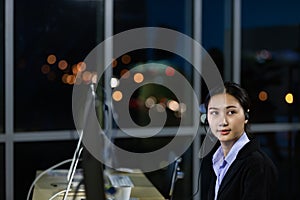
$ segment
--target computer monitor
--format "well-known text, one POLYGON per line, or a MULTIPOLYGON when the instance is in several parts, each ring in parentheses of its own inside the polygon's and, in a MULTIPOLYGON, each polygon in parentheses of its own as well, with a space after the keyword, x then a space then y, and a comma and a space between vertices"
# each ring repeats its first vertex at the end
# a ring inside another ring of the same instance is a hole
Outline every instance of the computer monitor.
POLYGON ((82 163, 84 182, 85 188, 86 200, 105 200, 105 192, 104 177, 104 173, 103 164, 92 156, 89 152, 88 150, 84 149, 83 152, 82 159, 82 163))

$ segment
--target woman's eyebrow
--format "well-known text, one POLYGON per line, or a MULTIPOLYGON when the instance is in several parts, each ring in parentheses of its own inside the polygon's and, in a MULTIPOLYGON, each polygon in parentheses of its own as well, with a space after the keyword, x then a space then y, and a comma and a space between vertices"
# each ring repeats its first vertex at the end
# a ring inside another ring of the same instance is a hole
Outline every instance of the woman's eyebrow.
MULTIPOLYGON (((226 109, 237 108, 237 106, 231 105, 230 105, 226 107, 226 109)), ((208 110, 218 110, 221 108, 215 107, 209 107, 208 110)))
POLYGON ((214 107, 209 107, 209 110, 218 110, 220 108, 214 107))
POLYGON ((237 108, 237 106, 231 105, 229 106, 227 106, 226 109, 235 108, 237 108))

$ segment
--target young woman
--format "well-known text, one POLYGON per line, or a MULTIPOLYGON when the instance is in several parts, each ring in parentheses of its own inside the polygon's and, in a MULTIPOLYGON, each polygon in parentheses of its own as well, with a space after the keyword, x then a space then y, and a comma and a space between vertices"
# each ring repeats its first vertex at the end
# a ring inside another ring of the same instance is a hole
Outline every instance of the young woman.
POLYGON ((276 199, 277 181, 278 180, 277 169, 271 160, 260 148, 258 140, 250 136, 247 129, 249 117, 250 105, 249 97, 246 91, 237 84, 230 82, 226 82, 224 86, 211 91, 205 102, 206 111, 207 117, 206 121, 209 129, 218 140, 218 142, 215 149, 203 159, 202 163, 203 167, 201 175, 201 200, 271 200, 276 199))

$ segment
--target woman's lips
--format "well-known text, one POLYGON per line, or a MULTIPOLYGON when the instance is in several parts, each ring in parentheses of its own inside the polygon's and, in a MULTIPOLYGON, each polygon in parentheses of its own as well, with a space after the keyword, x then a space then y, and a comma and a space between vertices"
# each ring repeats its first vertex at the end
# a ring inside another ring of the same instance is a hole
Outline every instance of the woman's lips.
POLYGON ((226 135, 230 133, 230 130, 218 130, 218 132, 222 135, 226 135))

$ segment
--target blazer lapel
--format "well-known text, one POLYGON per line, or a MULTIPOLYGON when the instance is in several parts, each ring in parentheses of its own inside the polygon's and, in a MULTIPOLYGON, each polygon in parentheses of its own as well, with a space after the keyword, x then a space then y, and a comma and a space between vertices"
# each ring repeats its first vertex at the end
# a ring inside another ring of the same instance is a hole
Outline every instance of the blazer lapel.
POLYGON ((259 148, 259 143, 257 139, 252 139, 242 148, 238 154, 236 159, 235 160, 229 168, 223 179, 219 189, 218 196, 222 193, 225 188, 226 188, 227 184, 230 184, 231 180, 234 178, 236 173, 240 170, 243 163, 245 157, 254 151, 259 148))
POLYGON ((231 180, 232 179, 234 178, 236 173, 239 173, 237 172, 241 169, 242 161, 243 160, 235 160, 229 168, 223 179, 218 192, 218 195, 219 197, 228 184, 230 184, 231 180))

